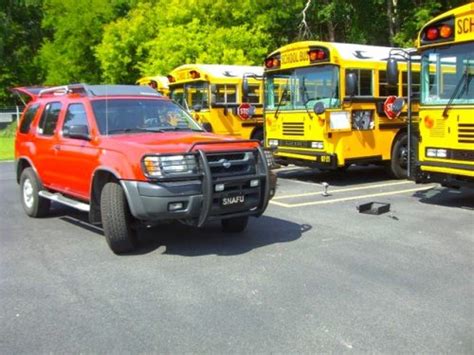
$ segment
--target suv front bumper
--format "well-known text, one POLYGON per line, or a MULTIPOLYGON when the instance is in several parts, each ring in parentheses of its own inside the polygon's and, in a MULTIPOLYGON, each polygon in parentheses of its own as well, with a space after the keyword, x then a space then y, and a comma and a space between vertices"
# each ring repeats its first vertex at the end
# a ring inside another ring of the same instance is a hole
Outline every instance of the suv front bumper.
MULTIPOLYGON (((263 213, 275 192, 276 186, 276 175, 265 166, 265 170, 260 168, 257 174, 216 178, 212 177, 210 171, 205 170, 202 178, 194 180, 159 182, 149 181, 151 182, 121 180, 121 184, 125 192, 131 213, 136 219, 144 221, 177 220, 193 220, 199 227, 207 221, 243 216, 258 216, 263 213), (234 197, 243 196, 243 203, 227 206, 223 206, 222 202, 224 197, 234 197), (258 186, 252 188, 250 181, 259 180, 258 186), (224 185, 224 191, 216 191, 216 185, 224 185), (177 204, 182 204, 182 208, 175 209, 177 204)), ((200 152, 201 163, 204 167, 208 167, 205 154, 200 152)))

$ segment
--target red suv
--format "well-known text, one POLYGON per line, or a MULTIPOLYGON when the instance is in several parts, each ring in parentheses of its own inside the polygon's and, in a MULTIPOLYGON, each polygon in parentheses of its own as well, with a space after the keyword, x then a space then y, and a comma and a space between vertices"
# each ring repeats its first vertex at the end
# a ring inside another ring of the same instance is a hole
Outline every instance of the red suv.
POLYGON ((15 88, 16 92, 29 95, 32 99, 25 109, 16 135, 15 152, 17 180, 21 187, 21 199, 25 212, 33 218, 48 214, 50 202, 55 201, 88 212, 91 223, 102 224, 107 242, 115 253, 127 252, 135 247, 137 221, 147 223, 166 220, 178 220, 198 227, 211 220, 220 220, 225 232, 242 232, 246 227, 249 216, 261 216, 275 191, 276 179, 270 168, 273 162, 270 150, 264 152, 257 141, 239 140, 207 133, 178 105, 146 86, 106 85, 90 85, 76 84, 39 90, 32 88, 15 88))

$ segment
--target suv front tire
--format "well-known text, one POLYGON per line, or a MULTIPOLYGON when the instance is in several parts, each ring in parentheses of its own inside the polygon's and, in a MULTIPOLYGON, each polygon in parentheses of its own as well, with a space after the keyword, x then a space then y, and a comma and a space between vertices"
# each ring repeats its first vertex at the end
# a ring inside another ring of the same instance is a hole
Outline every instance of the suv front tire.
POLYGON ((134 250, 136 245, 136 239, 135 232, 131 226, 133 220, 123 188, 116 182, 108 182, 103 188, 101 194, 101 200, 100 204, 103 228, 107 243, 114 253, 119 254, 134 250))

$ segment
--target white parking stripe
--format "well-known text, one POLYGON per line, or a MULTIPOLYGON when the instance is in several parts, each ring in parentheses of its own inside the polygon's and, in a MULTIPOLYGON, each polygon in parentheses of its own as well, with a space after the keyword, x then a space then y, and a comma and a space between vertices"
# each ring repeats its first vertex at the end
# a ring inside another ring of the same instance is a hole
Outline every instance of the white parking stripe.
POLYGON ((432 185, 410 189, 386 192, 373 194, 354 196, 343 198, 326 200, 309 202, 304 203, 290 204, 280 202, 271 200, 270 203, 279 206, 287 208, 291 208, 307 206, 333 203, 353 200, 369 198, 374 197, 385 196, 399 194, 410 192, 429 190, 437 185, 432 185))
MULTIPOLYGON (((350 188, 340 189, 332 189, 330 188, 328 192, 332 194, 333 193, 361 190, 368 189, 383 187, 393 186, 405 184, 410 184, 408 183, 414 184, 412 183, 414 182, 405 180, 406 181, 399 181, 390 183, 386 183, 371 185, 367 185, 350 188)), ((310 196, 315 195, 319 195, 322 193, 320 192, 312 192, 310 193, 304 193, 287 195, 279 196, 274 197, 274 200, 285 199, 299 197, 310 196)))

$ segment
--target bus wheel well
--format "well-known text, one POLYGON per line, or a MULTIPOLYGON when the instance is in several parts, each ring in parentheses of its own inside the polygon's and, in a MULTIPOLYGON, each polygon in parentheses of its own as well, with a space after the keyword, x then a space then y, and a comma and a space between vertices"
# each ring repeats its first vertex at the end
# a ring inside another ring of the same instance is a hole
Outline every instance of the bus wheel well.
POLYGON ((106 183, 113 181, 120 181, 112 172, 105 170, 100 170, 94 173, 91 191, 90 206, 89 219, 92 224, 97 224, 101 223, 101 219, 100 204, 101 194, 102 190, 106 183))
POLYGON ((27 159, 19 159, 18 163, 17 161, 16 175, 16 179, 17 183, 20 183, 20 178, 23 171, 25 169, 29 167, 31 167, 31 165, 27 159))
POLYGON ((263 127, 256 127, 252 132, 250 138, 253 139, 259 140, 262 144, 263 145, 264 136, 263 127))

